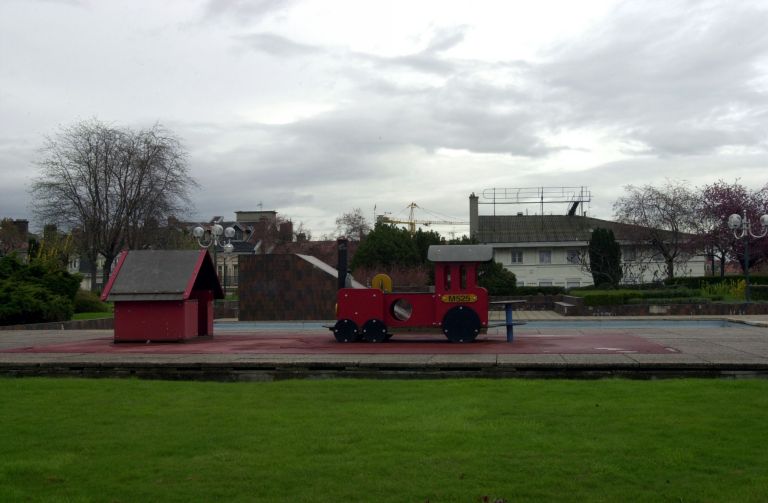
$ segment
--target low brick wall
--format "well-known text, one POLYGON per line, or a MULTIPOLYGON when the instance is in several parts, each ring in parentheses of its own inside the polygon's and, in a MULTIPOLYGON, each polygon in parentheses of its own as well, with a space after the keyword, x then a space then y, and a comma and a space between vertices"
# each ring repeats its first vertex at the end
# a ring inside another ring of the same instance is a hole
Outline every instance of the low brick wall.
MULTIPOLYGON (((555 310, 555 302, 562 302, 565 296, 560 294, 553 295, 537 294, 539 295, 517 296, 491 296, 490 301, 517 300, 525 300, 526 304, 520 306, 519 310, 531 310, 535 311, 546 310, 555 310)), ((492 310, 503 310, 502 306, 497 305, 492 306, 492 310)))
POLYGON ((80 330, 113 329, 114 323, 114 318, 100 318, 102 319, 84 320, 75 320, 58 322, 12 325, 0 326, 0 331, 5 330, 80 330))
POLYGON ((567 314, 586 316, 661 316, 668 315, 687 316, 708 315, 712 316, 759 315, 768 314, 768 303, 742 303, 738 304, 726 303, 705 303, 701 304, 639 304, 608 306, 584 306, 579 310, 567 314))

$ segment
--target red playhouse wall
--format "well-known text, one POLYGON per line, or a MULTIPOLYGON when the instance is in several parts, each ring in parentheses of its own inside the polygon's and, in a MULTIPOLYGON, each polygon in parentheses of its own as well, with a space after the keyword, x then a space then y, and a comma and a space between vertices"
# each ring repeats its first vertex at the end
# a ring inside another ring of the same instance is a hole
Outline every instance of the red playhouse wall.
MULTIPOLYGON (((196 298, 184 301, 123 301, 115 303, 114 342, 157 341, 176 341, 198 337, 198 302, 196 298)), ((212 326, 212 312, 210 318, 212 326)))
POLYGON ((199 309, 198 310, 198 323, 197 321, 198 331, 197 335, 202 336, 213 335, 214 307, 213 292, 206 290, 193 290, 190 298, 197 300, 199 309))

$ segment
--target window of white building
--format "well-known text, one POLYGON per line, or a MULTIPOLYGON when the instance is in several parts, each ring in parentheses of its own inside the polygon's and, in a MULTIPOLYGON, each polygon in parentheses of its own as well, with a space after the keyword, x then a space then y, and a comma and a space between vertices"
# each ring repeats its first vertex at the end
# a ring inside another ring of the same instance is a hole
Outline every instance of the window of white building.
POLYGON ((566 279, 566 285, 565 285, 567 289, 580 287, 581 283, 580 279, 566 279))
POLYGON ((545 250, 539 250, 539 263, 542 264, 551 264, 552 252, 551 250, 547 249, 545 250))
POLYGON ((553 281, 551 280, 540 280, 538 286, 543 287, 549 287, 553 286, 553 281))
POLYGON ((566 249, 566 261, 568 264, 572 264, 576 265, 580 264, 580 251, 577 249, 566 249))
POLYGON ((523 251, 520 249, 516 249, 512 248, 514 249, 510 249, 510 263, 515 264, 519 264, 523 263, 523 251))

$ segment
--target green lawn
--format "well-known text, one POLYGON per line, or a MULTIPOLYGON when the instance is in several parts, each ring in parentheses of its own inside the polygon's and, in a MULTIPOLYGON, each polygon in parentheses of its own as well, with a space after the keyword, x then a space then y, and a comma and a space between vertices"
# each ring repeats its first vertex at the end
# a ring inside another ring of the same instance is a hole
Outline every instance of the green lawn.
POLYGON ((768 499, 768 381, 682 380, 647 381, 463 380, 413 381, 330 380, 263 383, 208 383, 152 381, 8 378, 0 380, 0 501, 193 501, 338 502, 355 501, 428 502, 535 501, 759 502, 768 499))

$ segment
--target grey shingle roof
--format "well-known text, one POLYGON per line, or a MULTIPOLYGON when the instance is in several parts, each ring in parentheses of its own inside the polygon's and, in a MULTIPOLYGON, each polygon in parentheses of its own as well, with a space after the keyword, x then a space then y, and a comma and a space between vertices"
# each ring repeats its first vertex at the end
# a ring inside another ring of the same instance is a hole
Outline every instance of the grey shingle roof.
POLYGON ((568 242, 578 241, 583 242, 589 241, 592 231, 596 228, 612 229, 617 240, 625 242, 638 242, 638 236, 643 234, 644 228, 637 226, 582 216, 542 215, 513 215, 511 216, 479 216, 477 239, 482 243, 568 242))
POLYGON ((117 276, 109 289, 105 293, 108 301, 143 300, 180 300, 188 298, 192 289, 212 290, 215 298, 224 298, 210 256, 200 258, 206 251, 190 250, 130 250, 116 272, 117 276), (194 281, 193 287, 189 289, 190 281, 194 281))

